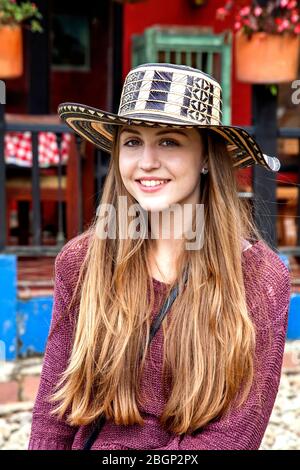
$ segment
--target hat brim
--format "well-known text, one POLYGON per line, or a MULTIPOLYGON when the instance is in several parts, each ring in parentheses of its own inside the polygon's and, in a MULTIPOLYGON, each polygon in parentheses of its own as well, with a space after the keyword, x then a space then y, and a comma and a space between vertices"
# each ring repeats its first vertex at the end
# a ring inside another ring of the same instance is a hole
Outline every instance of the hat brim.
POLYGON ((227 148, 233 159, 233 166, 237 168, 243 168, 258 164, 269 170, 276 172, 280 169, 280 162, 278 158, 269 156, 263 153, 257 142, 245 129, 235 126, 200 124, 194 124, 169 117, 167 119, 152 113, 125 117, 97 109, 86 105, 70 102, 59 104, 58 111, 59 117, 65 121, 67 125, 82 137, 89 141, 99 148, 107 152, 111 152, 114 133, 114 126, 121 125, 137 125, 153 127, 164 127, 185 128, 202 127, 209 128, 223 137, 227 143, 227 148))

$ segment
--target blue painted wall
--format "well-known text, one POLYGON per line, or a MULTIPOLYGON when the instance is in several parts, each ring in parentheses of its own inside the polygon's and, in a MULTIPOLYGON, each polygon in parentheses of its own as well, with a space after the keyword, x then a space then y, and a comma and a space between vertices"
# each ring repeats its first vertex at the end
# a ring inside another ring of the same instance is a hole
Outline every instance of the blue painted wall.
POLYGON ((8 255, 0 254, 0 360, 14 360, 18 357, 27 357, 34 354, 44 354, 46 343, 50 327, 53 301, 53 297, 38 297, 27 300, 17 300, 17 257, 14 255, 8 255))
POLYGON ((53 298, 51 297, 38 297, 28 300, 17 300, 17 322, 19 346, 19 356, 26 357, 37 353, 42 354, 45 350, 46 343, 51 321, 53 298))
POLYGON ((298 293, 292 293, 291 295, 289 311, 288 323, 287 338, 291 340, 298 339, 300 339, 300 294, 298 293))
POLYGON ((14 360, 17 355, 17 335, 16 312, 16 294, 17 296, 16 287, 17 280, 16 271, 16 255, 8 255, 0 254, 0 330, 1 352, 1 359, 8 360, 14 360))

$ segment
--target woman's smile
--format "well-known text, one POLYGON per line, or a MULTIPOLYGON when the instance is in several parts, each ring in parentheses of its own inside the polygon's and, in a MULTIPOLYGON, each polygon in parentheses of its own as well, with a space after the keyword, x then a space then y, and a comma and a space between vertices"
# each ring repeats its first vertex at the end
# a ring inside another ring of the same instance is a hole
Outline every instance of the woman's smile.
POLYGON ((161 190, 165 188, 171 180, 157 180, 154 178, 150 180, 146 179, 136 180, 136 182, 140 190, 144 192, 149 193, 155 192, 161 190))

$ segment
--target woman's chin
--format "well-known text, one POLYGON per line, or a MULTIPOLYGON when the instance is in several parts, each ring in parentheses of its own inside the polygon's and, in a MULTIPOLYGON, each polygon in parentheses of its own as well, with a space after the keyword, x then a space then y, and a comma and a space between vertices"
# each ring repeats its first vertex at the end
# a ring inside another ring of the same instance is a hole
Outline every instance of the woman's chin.
POLYGON ((161 212, 165 210, 169 209, 169 208, 171 204, 167 203, 157 203, 146 201, 140 200, 142 201, 139 201, 140 206, 146 211, 151 212, 161 212))

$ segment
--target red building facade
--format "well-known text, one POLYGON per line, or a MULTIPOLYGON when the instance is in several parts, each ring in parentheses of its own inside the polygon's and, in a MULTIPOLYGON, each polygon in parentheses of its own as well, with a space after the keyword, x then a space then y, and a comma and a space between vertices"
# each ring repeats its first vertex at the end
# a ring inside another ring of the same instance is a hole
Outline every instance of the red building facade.
MULTIPOLYGON (((215 16, 217 8, 224 4, 224 0, 207 0, 204 6, 198 7, 192 7, 192 0, 145 0, 144 2, 131 4, 126 4, 124 8, 124 29, 123 76, 125 76, 131 67, 131 39, 133 34, 141 34, 147 28, 154 25, 203 26, 208 26, 212 28, 215 33, 219 33, 226 29, 233 29, 232 21, 228 20, 224 21, 216 20, 215 16)), ((232 86, 232 125, 251 125, 251 86, 237 81, 234 72, 234 54, 231 78, 232 86)))

